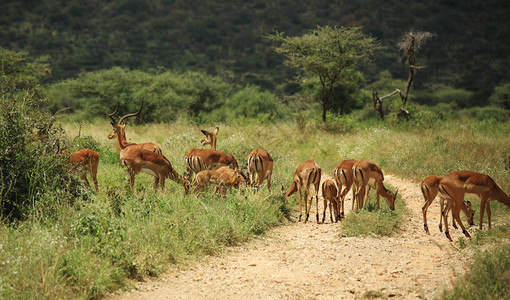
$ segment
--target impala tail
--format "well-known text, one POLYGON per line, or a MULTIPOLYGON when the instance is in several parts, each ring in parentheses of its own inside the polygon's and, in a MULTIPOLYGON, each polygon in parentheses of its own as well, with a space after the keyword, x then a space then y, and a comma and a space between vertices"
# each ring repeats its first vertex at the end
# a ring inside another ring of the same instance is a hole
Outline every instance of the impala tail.
POLYGON ((288 197, 292 195, 297 191, 298 191, 297 185, 295 181, 293 181, 290 187, 285 193, 286 196, 288 197))

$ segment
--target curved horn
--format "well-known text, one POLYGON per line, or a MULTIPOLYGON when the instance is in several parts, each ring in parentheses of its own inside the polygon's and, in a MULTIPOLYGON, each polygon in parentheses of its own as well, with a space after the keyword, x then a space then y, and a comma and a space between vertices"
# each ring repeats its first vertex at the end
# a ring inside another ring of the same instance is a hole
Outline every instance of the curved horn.
POLYGON ((117 104, 117 107, 114 112, 113 112, 109 114, 108 113, 108 117, 110 117, 114 123, 114 124, 118 124, 117 123, 113 117, 118 111, 119 109, 119 101, 117 104))
POLYGON ((128 114, 124 116, 119 120, 118 124, 122 124, 124 120, 128 118, 133 116, 137 116, 141 111, 143 107, 143 102, 142 102, 139 110, 135 113, 128 114))

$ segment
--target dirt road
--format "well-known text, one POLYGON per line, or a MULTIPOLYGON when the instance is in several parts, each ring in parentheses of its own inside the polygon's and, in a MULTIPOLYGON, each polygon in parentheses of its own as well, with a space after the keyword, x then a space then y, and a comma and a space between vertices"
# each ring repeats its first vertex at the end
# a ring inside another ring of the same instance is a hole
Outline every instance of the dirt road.
MULTIPOLYGON (((310 299, 352 299, 376 297, 398 299, 430 299, 441 294, 443 287, 451 285, 453 279, 464 272, 465 255, 456 251, 438 228, 439 216, 439 205, 437 200, 429 209, 428 218, 431 235, 426 235, 423 229, 421 208, 423 201, 418 184, 385 174, 385 181, 398 188, 401 195, 410 211, 404 230, 394 237, 366 238, 342 237, 340 224, 315 224, 315 214, 311 214, 312 223, 293 223, 273 229, 263 237, 257 238, 248 244, 230 249, 225 255, 218 257, 209 257, 206 261, 174 269, 163 276, 139 283, 133 291, 111 296, 112 299, 291 299, 299 298, 310 299)), ((463 234, 459 231, 450 229, 454 241, 463 234)), ((349 193, 346 209, 351 206, 349 193)))

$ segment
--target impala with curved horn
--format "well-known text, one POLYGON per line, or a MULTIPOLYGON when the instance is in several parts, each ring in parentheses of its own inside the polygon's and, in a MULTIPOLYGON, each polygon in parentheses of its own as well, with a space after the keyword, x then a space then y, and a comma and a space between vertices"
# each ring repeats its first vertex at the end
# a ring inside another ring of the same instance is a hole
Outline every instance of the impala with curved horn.
POLYGON ((144 172, 154 177, 154 181, 153 185, 156 190, 159 184, 163 190, 164 186, 164 179, 169 178, 183 185, 187 194, 189 187, 189 181, 183 178, 175 171, 166 157, 161 154, 161 149, 153 143, 136 144, 127 142, 125 134, 125 124, 122 123, 129 117, 137 116, 141 111, 143 107, 143 102, 139 110, 135 113, 128 114, 124 116, 117 122, 113 117, 118 111, 118 104, 116 110, 112 113, 108 115, 112 121, 113 130, 108 136, 109 139, 116 138, 117 150, 119 154, 121 165, 127 167, 127 173, 131 187, 133 188, 135 176, 140 172, 144 172))
POLYGON ((115 111, 107 115, 112 121, 111 123, 113 127, 112 131, 108 135, 108 139, 113 139, 118 136, 121 138, 116 140, 117 142, 117 149, 118 153, 122 156, 121 151, 124 147, 128 146, 132 147, 134 146, 161 154, 162 154, 161 148, 153 143, 141 143, 143 144, 129 143, 127 140, 125 132, 125 126, 124 121, 129 118, 138 115, 141 111, 143 107, 143 101, 140 108, 137 112, 125 115, 119 119, 118 123, 114 117, 117 113, 119 109, 119 103, 117 103, 117 107, 115 111))

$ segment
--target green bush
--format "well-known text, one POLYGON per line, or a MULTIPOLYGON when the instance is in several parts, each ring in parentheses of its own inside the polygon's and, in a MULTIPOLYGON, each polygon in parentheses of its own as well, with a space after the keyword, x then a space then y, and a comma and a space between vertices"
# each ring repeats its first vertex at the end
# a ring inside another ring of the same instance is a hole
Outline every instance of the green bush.
POLYGON ((471 106, 470 102, 474 94, 469 91, 461 89, 457 89, 449 87, 439 87, 435 89, 430 91, 423 91, 415 93, 415 100, 417 103, 429 105, 435 105, 439 103, 449 103, 453 102, 457 104, 462 107, 471 106))
POLYGON ((81 74, 77 79, 71 79, 48 86, 48 93, 52 100, 50 108, 53 111, 67 107, 71 107, 76 120, 93 120, 99 117, 104 118, 106 112, 110 113, 119 104, 118 118, 123 115, 137 111, 143 101, 144 107, 141 113, 135 120, 140 123, 151 122, 168 122, 183 119, 199 123, 205 123, 241 121, 248 119, 253 119, 263 122, 272 122, 282 119, 285 115, 275 95, 252 85, 237 88, 217 77, 208 75, 202 72, 182 72, 159 70, 149 72, 133 71, 116 67, 111 69, 98 72, 81 74))
POLYGON ((25 218, 37 207, 42 208, 38 205, 38 201, 51 199, 46 195, 51 194, 56 201, 71 202, 82 194, 80 186, 70 175, 68 170, 60 156, 60 151, 65 148, 66 140, 62 130, 54 124, 55 118, 40 108, 45 101, 38 87, 39 80, 43 75, 43 64, 31 63, 24 59, 22 54, 6 51, 0 48, 0 77, 2 86, 0 99, 0 215, 10 220, 17 220, 25 218))
POLYGON ((489 101, 491 104, 505 109, 508 110, 510 109, 510 83, 507 83, 496 87, 492 95, 490 96, 489 101))

